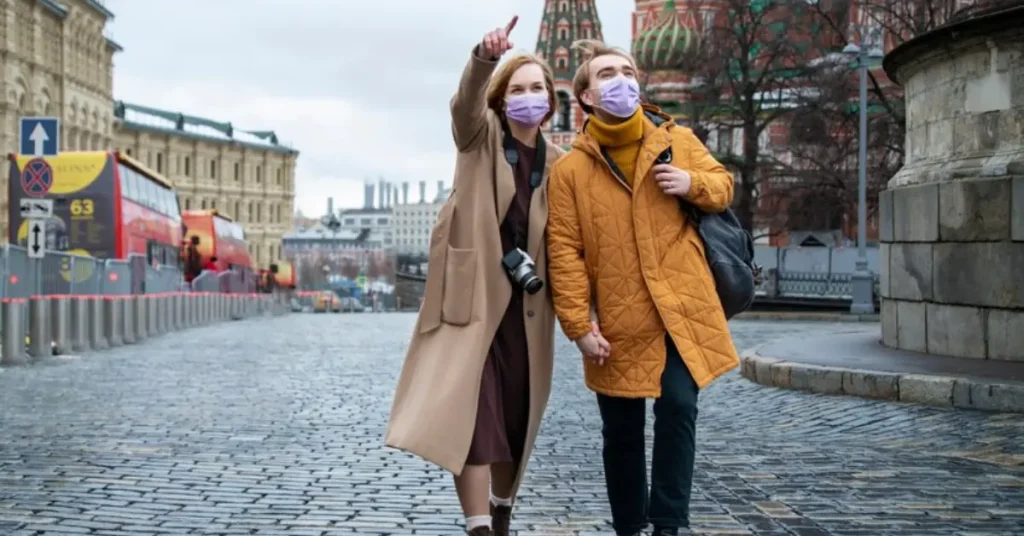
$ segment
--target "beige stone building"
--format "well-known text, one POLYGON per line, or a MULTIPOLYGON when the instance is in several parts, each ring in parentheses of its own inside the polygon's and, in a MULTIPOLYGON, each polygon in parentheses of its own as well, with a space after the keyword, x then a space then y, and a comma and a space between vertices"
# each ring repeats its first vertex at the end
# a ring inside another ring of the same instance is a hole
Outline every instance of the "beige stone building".
MULTIPOLYGON (((0 146, 6 154, 17 150, 19 117, 35 115, 60 117, 62 126, 61 150, 98 150, 110 147, 112 138, 112 58, 121 48, 104 35, 106 24, 114 15, 95 0, 0 0, 0 76, 4 97, 0 102, 0 146)), ((0 187, 0 230, 6 239, 8 218, 8 191, 0 187)))
MULTIPOLYGON (((54 116, 61 119, 61 150, 125 150, 167 176, 178 188, 182 208, 214 208, 244 223, 251 253, 258 265, 263 266, 280 258, 281 235, 291 228, 294 198, 294 174, 297 152, 280 143, 273 132, 249 132, 234 128, 232 124, 113 101, 113 55, 123 49, 105 36, 106 23, 115 16, 98 0, 0 0, 0 81, 4 90, 0 105, 0 146, 5 154, 17 151, 18 121, 21 116, 54 116)), ((7 188, 0 188, 0 237, 7 238, 8 206, 7 188)))
POLYGON ((114 105, 114 148, 124 151, 170 179, 178 190, 181 209, 215 209, 243 224, 250 252, 258 266, 264 267, 281 258, 281 240, 284 233, 291 229, 294 198, 294 176, 297 151, 281 144, 273 132, 253 132, 237 129, 230 124, 118 101, 114 105))

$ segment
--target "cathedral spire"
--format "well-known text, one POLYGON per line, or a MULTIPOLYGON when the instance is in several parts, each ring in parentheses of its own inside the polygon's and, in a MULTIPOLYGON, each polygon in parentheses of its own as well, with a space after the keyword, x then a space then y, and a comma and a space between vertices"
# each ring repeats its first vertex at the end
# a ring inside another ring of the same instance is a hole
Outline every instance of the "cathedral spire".
POLYGON ((571 50, 571 46, 576 40, 587 39, 603 40, 603 34, 595 0, 544 0, 544 11, 540 27, 536 50, 537 55, 546 60, 554 72, 556 92, 559 98, 559 106, 548 128, 553 142, 563 146, 570 145, 577 129, 582 126, 583 113, 572 94, 572 79, 581 63, 582 57, 581 51, 571 50))

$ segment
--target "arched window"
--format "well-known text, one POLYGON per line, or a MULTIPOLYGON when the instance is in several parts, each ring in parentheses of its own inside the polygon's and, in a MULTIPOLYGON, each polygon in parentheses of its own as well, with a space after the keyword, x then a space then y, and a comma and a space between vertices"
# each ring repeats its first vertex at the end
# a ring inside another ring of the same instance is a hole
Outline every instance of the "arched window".
POLYGON ((563 27, 559 27, 561 28, 558 28, 558 39, 561 40, 567 40, 569 37, 569 32, 568 28, 563 27))
POLYGON ((568 67, 568 58, 563 57, 559 57, 556 61, 556 68, 561 69, 567 69, 568 67))
POLYGON ((567 0, 561 0, 560 4, 559 5, 559 11, 561 12, 565 12, 569 10, 569 1, 567 0))
POLYGON ((559 132, 571 131, 571 96, 564 91, 557 91, 557 112, 553 117, 553 130, 559 132))

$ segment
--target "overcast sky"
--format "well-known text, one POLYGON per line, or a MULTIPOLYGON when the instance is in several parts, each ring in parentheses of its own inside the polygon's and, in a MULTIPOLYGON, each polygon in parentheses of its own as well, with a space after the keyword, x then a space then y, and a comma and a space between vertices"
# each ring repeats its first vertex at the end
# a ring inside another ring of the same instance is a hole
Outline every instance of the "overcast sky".
MULTIPOLYGON (((534 51, 544 0, 105 0, 116 16, 110 27, 112 37, 125 49, 115 57, 114 98, 228 122, 247 130, 272 130, 300 151, 296 175, 296 206, 307 215, 322 215, 328 195, 335 198, 335 206, 361 206, 364 180, 383 178, 396 182, 411 181, 410 197, 418 195, 417 181, 426 179, 431 197, 438 179, 450 184, 455 161, 447 105, 472 46, 488 31, 507 22, 513 14, 521 17, 512 39, 517 50, 534 51)), ((628 47, 633 0, 597 0, 607 42, 628 47)))

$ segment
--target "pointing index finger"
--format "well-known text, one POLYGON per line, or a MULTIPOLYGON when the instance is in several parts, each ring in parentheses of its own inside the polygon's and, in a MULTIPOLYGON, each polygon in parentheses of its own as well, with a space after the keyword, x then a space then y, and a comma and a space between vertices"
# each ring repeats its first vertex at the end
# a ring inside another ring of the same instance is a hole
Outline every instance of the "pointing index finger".
POLYGON ((516 25, 518 21, 518 15, 517 15, 512 18, 505 28, 506 37, 508 35, 509 35, 516 25))

